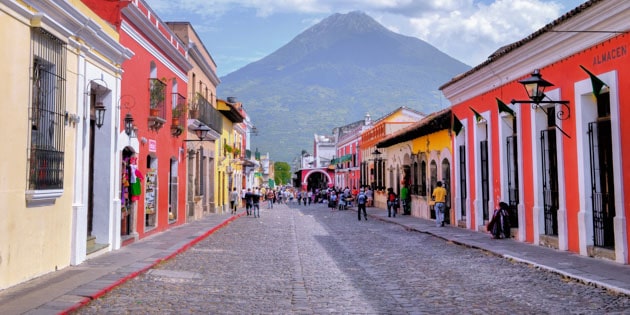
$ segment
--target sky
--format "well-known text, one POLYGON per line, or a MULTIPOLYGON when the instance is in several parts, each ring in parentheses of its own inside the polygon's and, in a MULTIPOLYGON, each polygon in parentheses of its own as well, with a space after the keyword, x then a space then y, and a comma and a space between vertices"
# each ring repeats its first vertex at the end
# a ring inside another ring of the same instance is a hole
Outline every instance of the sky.
POLYGON ((265 57, 289 42, 300 33, 332 14, 354 11, 363 11, 387 28, 395 32, 423 40, 449 55, 473 67, 481 63, 498 48, 524 38, 587 0, 145 0, 163 21, 186 21, 190 22, 217 64, 217 74, 222 77, 250 63, 265 57))

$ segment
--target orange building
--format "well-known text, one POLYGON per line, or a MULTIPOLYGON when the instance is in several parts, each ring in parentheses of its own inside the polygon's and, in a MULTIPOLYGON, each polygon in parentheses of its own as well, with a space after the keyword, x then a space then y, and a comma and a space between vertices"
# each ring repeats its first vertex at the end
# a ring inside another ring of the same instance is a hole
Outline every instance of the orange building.
POLYGON ((510 203, 512 234, 518 240, 591 256, 606 258, 628 264, 628 224, 625 197, 630 185, 625 185, 627 177, 622 170, 630 157, 630 138, 622 121, 630 112, 630 98, 629 37, 630 2, 622 0, 590 0, 520 41, 501 48, 481 64, 445 84, 440 88, 453 105, 452 111, 462 125, 453 136, 452 202, 456 220, 469 229, 485 231, 485 226, 500 201, 510 203), (527 87, 537 83, 541 90, 527 87))

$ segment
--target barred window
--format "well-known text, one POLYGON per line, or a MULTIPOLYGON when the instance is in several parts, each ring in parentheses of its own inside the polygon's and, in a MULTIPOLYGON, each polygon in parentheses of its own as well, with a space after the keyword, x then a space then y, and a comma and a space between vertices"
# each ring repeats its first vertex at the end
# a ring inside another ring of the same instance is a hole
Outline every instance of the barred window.
POLYGON ((33 28, 31 34, 31 45, 33 62, 31 72, 31 86, 30 119, 31 129, 28 157, 29 166, 28 185, 29 190, 63 189, 64 154, 64 117, 66 106, 65 101, 65 74, 66 70, 65 45, 62 41, 41 28, 33 28))

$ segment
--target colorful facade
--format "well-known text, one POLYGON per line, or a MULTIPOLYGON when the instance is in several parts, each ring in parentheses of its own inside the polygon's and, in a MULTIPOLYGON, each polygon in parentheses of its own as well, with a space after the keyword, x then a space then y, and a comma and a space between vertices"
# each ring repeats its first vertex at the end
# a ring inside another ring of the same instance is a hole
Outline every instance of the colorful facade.
MULTIPOLYGON (((390 170, 388 182, 395 183, 395 191, 399 196, 402 187, 406 186, 409 193, 410 206, 407 214, 427 219, 435 219, 435 213, 432 206, 432 192, 438 181, 441 181, 449 196, 452 195, 450 182, 452 165, 451 134, 452 113, 450 109, 433 113, 403 129, 384 138, 375 145, 390 157, 386 162, 385 169, 390 170)), ((455 222, 451 219, 451 202, 447 198, 445 213, 445 223, 455 222)))
POLYGON ((244 116, 239 110, 242 105, 231 98, 227 100, 217 99, 217 110, 222 114, 222 131, 218 143, 217 165, 215 193, 218 196, 215 211, 219 213, 229 211, 229 192, 235 187, 240 190, 240 178, 237 174, 236 169, 241 170, 241 165, 239 165, 237 157, 240 157, 240 150, 242 142, 242 135, 234 130, 234 125, 244 121, 244 116), (238 183, 234 180, 238 178, 238 183))
POLYGON ((360 147, 361 131, 365 130, 370 127, 371 122, 371 118, 368 113, 364 120, 358 121, 348 125, 336 128, 332 131, 336 139, 336 157, 330 162, 335 168, 335 185, 340 188, 360 189, 361 183, 361 171, 360 167, 361 163, 360 147))
POLYGON ((400 180, 395 176, 392 161, 387 164, 388 159, 392 156, 393 152, 383 151, 377 150, 377 144, 387 136, 392 134, 422 119, 424 115, 412 109, 403 106, 373 122, 372 127, 362 132, 361 137, 361 144, 360 148, 361 152, 362 162, 368 162, 363 165, 362 175, 363 185, 370 185, 374 191, 374 206, 382 208, 386 208, 386 189, 390 187, 396 191, 400 191, 400 180))
POLYGON ((629 188, 627 177, 623 170, 628 163, 630 145, 623 119, 628 113, 629 91, 630 74, 628 49, 630 45, 627 22, 630 17, 630 3, 622 0, 602 1, 591 0, 585 3, 524 39, 499 50, 485 62, 442 86, 441 90, 452 103, 452 111, 464 127, 453 135, 452 201, 456 221, 470 229, 484 231, 493 209, 502 201, 509 203, 514 237, 520 241, 566 250, 588 256, 604 257, 622 263, 628 263, 628 208, 624 200, 629 188), (529 98, 522 82, 539 76, 552 84, 542 93, 529 98))
POLYGON ((105 251, 117 247, 117 238, 111 231, 116 222, 117 191, 115 187, 99 184, 93 176, 101 176, 112 181, 116 178, 115 155, 111 153, 117 142, 116 121, 118 114, 115 101, 119 95, 121 63, 130 56, 130 52, 117 43, 117 33, 80 2, 56 1, 5 1, 0 4, 0 28, 12 32, 0 32, 0 56, 6 61, 1 71, 15 84, 6 84, 1 88, 7 104, 11 104, 16 109, 4 111, 2 117, 2 139, 5 150, 16 153, 8 156, 0 162, 1 177, 9 179, 0 184, 1 213, 3 218, 0 229, 0 290, 47 273, 84 261, 89 250, 88 236, 94 236, 104 243, 105 251), (96 126, 94 107, 97 101, 104 107, 102 126, 96 126), (100 167, 94 167, 91 161, 103 163, 100 167), (103 203, 96 204, 102 197, 103 203))
POLYGON ((186 185, 178 180, 186 177, 187 161, 184 140, 186 136, 186 120, 181 118, 187 103, 188 73, 193 67, 186 58, 187 45, 183 44, 165 23, 161 21, 152 9, 142 0, 123 3, 83 0, 99 15, 117 27, 121 44, 133 51, 134 57, 123 63, 122 88, 119 103, 121 112, 120 123, 122 140, 119 149, 121 157, 121 179, 118 184, 121 188, 121 235, 124 242, 130 242, 186 222, 186 185), (134 126, 125 130, 124 125, 132 118, 134 126))
POLYGON ((187 129, 186 145, 187 171, 186 184, 187 188, 186 207, 187 216, 189 220, 199 219, 205 214, 216 211, 215 176, 216 165, 217 141, 220 137, 222 130, 222 116, 216 108, 216 89, 220 81, 216 73, 217 65, 190 23, 186 22, 167 22, 167 24, 182 42, 187 44, 187 57, 193 68, 188 72, 187 110, 188 114, 187 129), (203 139, 199 139, 195 131, 201 127, 207 127, 207 132, 203 139))

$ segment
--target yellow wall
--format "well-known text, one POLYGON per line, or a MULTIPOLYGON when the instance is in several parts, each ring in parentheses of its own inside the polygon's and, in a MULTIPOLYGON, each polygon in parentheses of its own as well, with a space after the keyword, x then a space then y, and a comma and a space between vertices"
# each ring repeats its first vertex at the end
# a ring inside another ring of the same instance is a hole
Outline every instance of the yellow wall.
MULTIPOLYGON (((29 139, 30 125, 28 119, 29 97, 29 70, 31 66, 30 47, 30 28, 27 21, 7 14, 8 9, 0 4, 0 29, 12 32, 0 32, 0 59, 5 61, 0 69, 0 75, 8 80, 0 86, 0 93, 3 97, 2 102, 2 115, 0 115, 0 142, 3 146, 4 155, 0 162, 0 259, 0 289, 5 288, 69 265, 72 203, 72 185, 73 157, 75 137, 74 129, 66 127, 64 174, 64 193, 53 205, 27 208, 25 198, 27 171, 27 147, 29 139)), ((76 55, 70 55, 67 59, 68 71, 66 75, 66 102, 71 106, 76 103, 76 55)))
POLYGON ((451 139, 448 130, 443 130, 424 136, 422 136, 411 140, 412 149, 412 153, 415 154, 422 152, 439 151, 446 149, 451 149, 451 139))

